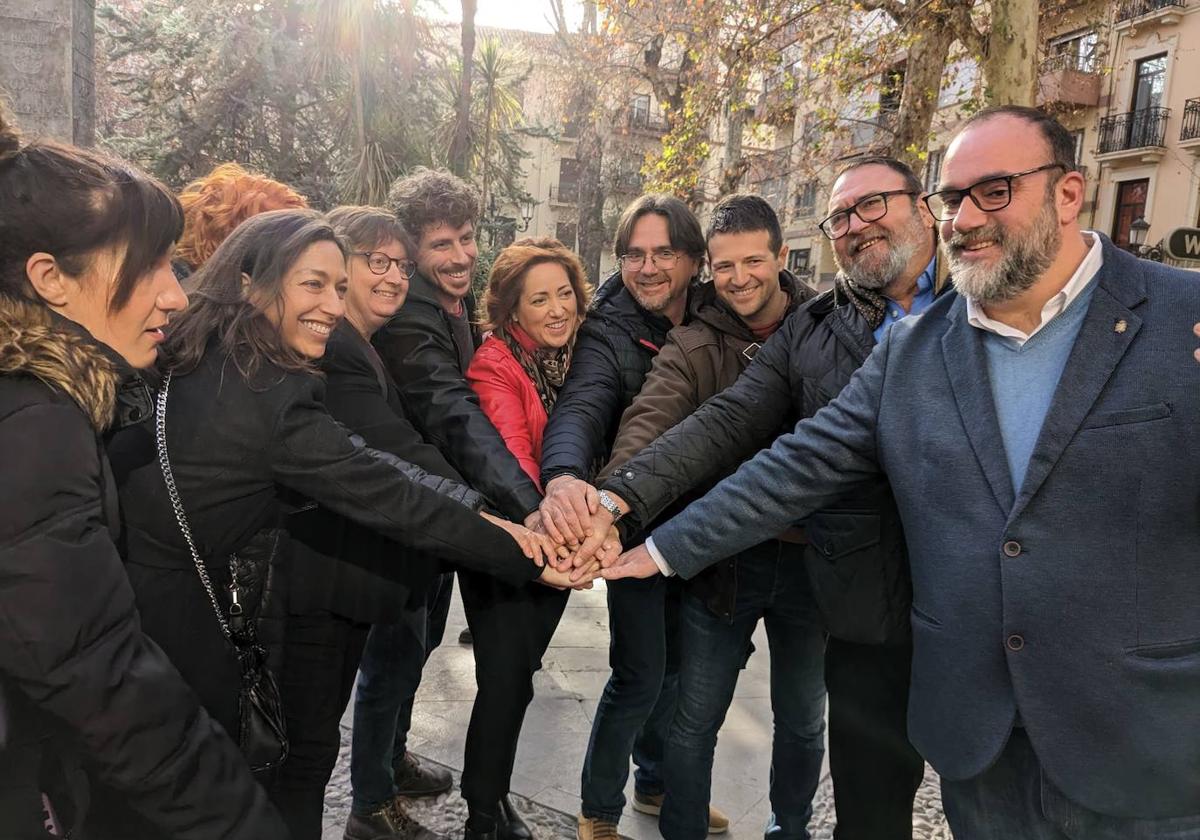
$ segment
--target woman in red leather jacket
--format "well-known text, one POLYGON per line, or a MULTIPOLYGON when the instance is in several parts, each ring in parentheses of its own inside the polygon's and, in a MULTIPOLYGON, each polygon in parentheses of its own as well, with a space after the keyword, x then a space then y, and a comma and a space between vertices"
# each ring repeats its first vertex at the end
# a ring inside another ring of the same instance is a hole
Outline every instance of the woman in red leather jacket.
MULTIPOLYGON (((485 328, 493 331, 476 352, 466 374, 485 412, 532 481, 538 483, 543 429, 568 368, 575 336, 585 314, 590 293, 579 258, 557 240, 526 238, 504 249, 495 259, 478 315, 485 328)), ((492 815, 498 801, 506 802, 517 744, 525 712, 533 694, 532 679, 566 606, 569 590, 516 585, 460 569, 461 592, 472 622, 478 688, 467 741, 462 788, 470 810, 465 840, 486 840, 492 836, 487 826, 506 822, 502 814, 492 815)))

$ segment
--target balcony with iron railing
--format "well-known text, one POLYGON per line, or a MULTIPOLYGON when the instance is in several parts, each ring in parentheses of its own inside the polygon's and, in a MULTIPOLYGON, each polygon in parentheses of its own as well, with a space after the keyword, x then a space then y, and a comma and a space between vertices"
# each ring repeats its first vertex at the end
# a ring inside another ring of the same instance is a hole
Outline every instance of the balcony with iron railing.
POLYGON ((551 203, 563 205, 572 205, 578 203, 579 191, 579 185, 578 181, 560 181, 559 183, 550 185, 548 198, 551 203))
POLYGON ((1095 107, 1099 102, 1101 87, 1101 76, 1097 71, 1094 56, 1068 52, 1048 57, 1039 67, 1038 88, 1038 103, 1044 105, 1061 105, 1071 107, 1095 107))
POLYGON ((1191 151, 1195 154, 1200 155, 1200 98, 1186 99, 1180 135, 1180 146, 1191 151))
POLYGON ((664 134, 668 128, 667 120, 662 114, 638 109, 631 109, 627 115, 626 125, 630 130, 658 134, 664 134))
POLYGON ((1165 24, 1170 24, 1178 22, 1180 13, 1185 7, 1187 0, 1120 0, 1116 5, 1115 22, 1118 27, 1131 25, 1135 22, 1155 22, 1165 24))
POLYGON ((1153 107, 1104 117, 1100 120, 1096 155, 1098 160, 1116 163, 1126 161, 1156 162, 1164 156, 1166 129, 1171 109, 1160 107, 1153 107))

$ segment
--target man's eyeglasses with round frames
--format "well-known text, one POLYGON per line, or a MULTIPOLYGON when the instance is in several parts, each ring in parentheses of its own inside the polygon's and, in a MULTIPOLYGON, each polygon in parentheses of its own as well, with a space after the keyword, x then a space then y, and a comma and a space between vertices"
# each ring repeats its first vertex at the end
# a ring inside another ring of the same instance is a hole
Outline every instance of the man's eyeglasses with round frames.
POLYGON ((848 208, 834 212, 818 223, 818 227, 828 239, 835 240, 849 233, 851 213, 865 223, 877 221, 888 213, 888 197, 895 195, 916 195, 913 190, 891 190, 867 196, 848 208))
MULTIPOLYGON (((663 270, 669 270, 675 266, 679 257, 679 252, 672 250, 660 250, 653 252, 649 255, 654 267, 663 270)), ((623 254, 619 260, 622 269, 628 271, 637 271, 642 269, 647 255, 638 253, 623 254)))
POLYGON ((1060 163, 1050 163, 1036 168, 1001 176, 992 177, 971 185, 963 189, 952 189, 942 190, 928 194, 923 199, 931 214, 939 221, 950 221, 956 218, 960 210, 964 199, 969 198, 979 210, 990 213, 1004 209, 1011 203, 1013 191, 1012 184, 1015 179, 1040 172, 1058 168, 1067 169, 1060 163))
POLYGON ((405 279, 410 279, 416 271, 416 265, 412 260, 393 258, 382 252, 353 252, 354 255, 365 257, 369 268, 374 275, 385 275, 394 262, 401 276, 405 279))

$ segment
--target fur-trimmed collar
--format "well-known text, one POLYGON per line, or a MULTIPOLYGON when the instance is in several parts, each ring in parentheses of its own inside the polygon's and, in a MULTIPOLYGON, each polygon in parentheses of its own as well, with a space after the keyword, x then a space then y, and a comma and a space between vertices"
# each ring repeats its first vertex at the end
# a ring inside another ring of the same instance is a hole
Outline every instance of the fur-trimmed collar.
POLYGON ((70 329, 67 322, 42 305, 0 296, 0 374, 23 374, 35 377, 50 387, 63 392, 75 401, 98 431, 106 429, 113 419, 121 373, 114 361, 105 353, 103 348, 82 329, 70 329))

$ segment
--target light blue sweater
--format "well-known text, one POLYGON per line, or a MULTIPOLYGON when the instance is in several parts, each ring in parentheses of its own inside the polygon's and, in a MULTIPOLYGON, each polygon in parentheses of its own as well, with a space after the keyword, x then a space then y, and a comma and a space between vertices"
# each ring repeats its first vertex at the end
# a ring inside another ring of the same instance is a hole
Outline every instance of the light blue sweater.
POLYGON ((1029 461, 1067 361, 1089 306, 1095 286, 1093 279, 1064 311, 1050 321, 1022 345, 1014 339, 984 331, 984 342, 994 403, 1015 494, 1019 495, 1029 461))

